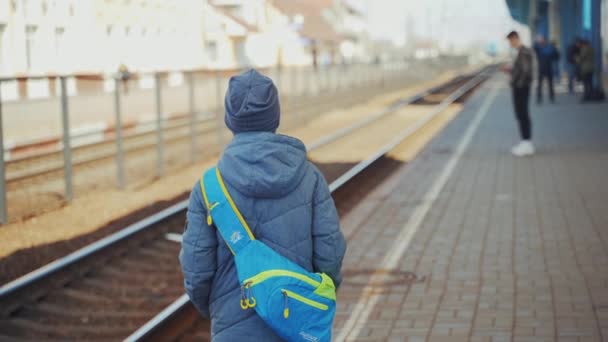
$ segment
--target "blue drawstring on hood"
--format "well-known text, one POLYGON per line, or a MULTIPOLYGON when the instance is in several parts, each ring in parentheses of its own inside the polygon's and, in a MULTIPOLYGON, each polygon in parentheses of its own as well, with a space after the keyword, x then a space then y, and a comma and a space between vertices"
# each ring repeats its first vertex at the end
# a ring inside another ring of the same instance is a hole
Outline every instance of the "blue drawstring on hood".
POLYGON ((235 134, 245 132, 275 132, 279 126, 280 120, 280 108, 278 92, 272 80, 253 69, 244 73, 230 78, 228 89, 225 98, 225 125, 235 134))

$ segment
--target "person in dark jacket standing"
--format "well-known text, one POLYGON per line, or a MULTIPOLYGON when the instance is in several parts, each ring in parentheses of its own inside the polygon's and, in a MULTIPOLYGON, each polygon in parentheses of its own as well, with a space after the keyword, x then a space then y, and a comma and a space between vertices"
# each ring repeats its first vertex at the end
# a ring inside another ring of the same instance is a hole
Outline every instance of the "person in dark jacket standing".
POLYGON ((532 72, 533 54, 531 50, 523 45, 517 32, 512 30, 507 36, 511 47, 518 51, 517 56, 511 68, 506 68, 506 70, 511 72, 511 83, 514 107, 522 141, 512 148, 512 153, 516 156, 525 156, 534 154, 535 150, 531 141, 532 135, 531 130, 532 126, 529 113, 529 104, 530 86, 532 82, 532 72))
POLYGON ((542 90, 544 81, 546 80, 549 88, 549 97, 552 103, 555 101, 554 88, 553 80, 555 72, 554 66, 559 58, 559 53, 553 44, 547 44, 543 36, 539 36, 536 43, 534 45, 534 49, 536 54, 538 65, 537 101, 539 104, 542 103, 543 97, 542 90))
POLYGON ((582 101, 587 101, 591 99, 593 90, 594 57, 594 51, 589 41, 582 38, 579 42, 579 53, 576 58, 577 63, 579 67, 581 78, 583 84, 584 90, 582 101))
MULTIPOLYGON (((322 272, 331 277, 337 289, 341 282, 341 267, 346 248, 345 240, 339 226, 339 221, 335 205, 324 177, 316 167, 307 160, 305 145, 295 138, 275 133, 280 123, 280 108, 278 92, 272 80, 253 69, 230 79, 225 101, 225 124, 235 135, 225 149, 217 166, 237 207, 257 238, 280 254, 311 272, 322 272)), ((206 317, 211 320, 211 339, 215 342, 254 341, 282 341, 271 328, 252 310, 242 310, 240 304, 241 292, 233 256, 218 231, 206 222, 207 214, 199 182, 196 182, 190 196, 180 258, 186 291, 195 307, 206 317)))
POLYGON ((568 70, 568 89, 570 94, 574 94, 574 88, 575 82, 578 78, 580 73, 578 69, 577 60, 578 55, 580 51, 579 46, 579 38, 576 38, 567 48, 566 58, 568 70))

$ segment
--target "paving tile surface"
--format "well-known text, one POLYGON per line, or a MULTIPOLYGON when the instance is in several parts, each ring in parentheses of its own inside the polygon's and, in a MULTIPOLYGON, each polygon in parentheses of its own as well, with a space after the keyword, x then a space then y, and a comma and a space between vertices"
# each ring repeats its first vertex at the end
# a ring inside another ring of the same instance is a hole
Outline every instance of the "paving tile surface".
POLYGON ((504 76, 496 75, 466 103, 463 112, 438 135, 414 161, 404 166, 363 199, 360 205, 342 220, 343 228, 350 241, 344 267, 346 271, 358 271, 357 279, 347 277, 340 291, 334 336, 354 341, 608 341, 608 104, 579 104, 576 98, 567 94, 557 94, 557 104, 532 105, 534 132, 538 153, 531 158, 514 158, 508 150, 518 139, 507 81, 504 76), (429 198, 428 193, 435 185, 484 101, 490 101, 488 110, 446 182, 435 198, 429 198), (429 205, 403 254, 398 256, 397 266, 391 270, 383 269, 401 234, 425 205, 429 205), (408 272, 414 272, 419 278, 412 283, 408 280, 408 272))

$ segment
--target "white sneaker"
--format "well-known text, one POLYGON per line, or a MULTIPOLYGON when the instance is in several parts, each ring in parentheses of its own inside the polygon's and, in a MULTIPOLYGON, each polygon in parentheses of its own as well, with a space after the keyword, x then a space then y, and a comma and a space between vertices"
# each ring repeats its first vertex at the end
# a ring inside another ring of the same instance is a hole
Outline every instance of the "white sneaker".
POLYGON ((533 145, 530 141, 526 140, 522 140, 520 143, 513 147, 511 151, 513 155, 520 157, 533 155, 535 152, 534 146, 533 145))

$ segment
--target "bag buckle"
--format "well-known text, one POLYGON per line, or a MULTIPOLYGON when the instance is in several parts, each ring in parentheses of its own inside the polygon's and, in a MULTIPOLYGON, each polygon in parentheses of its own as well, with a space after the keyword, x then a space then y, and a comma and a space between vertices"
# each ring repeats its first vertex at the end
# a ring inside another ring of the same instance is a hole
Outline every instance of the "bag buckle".
POLYGON ((246 283, 241 286, 241 296, 240 305, 243 310, 246 310, 250 308, 254 308, 256 306, 257 302, 253 296, 251 292, 251 286, 252 282, 251 281, 246 283))

